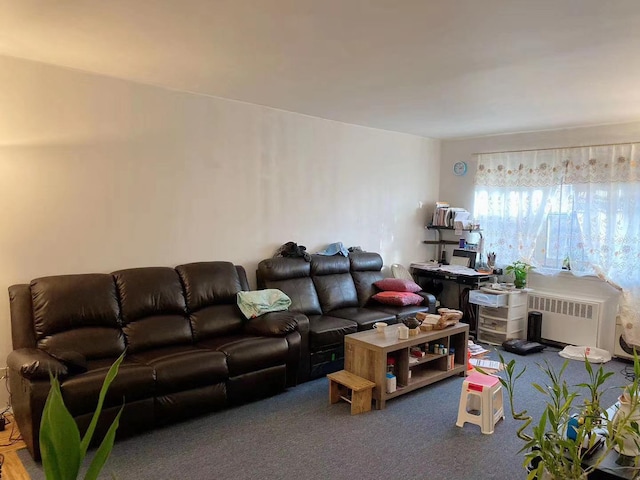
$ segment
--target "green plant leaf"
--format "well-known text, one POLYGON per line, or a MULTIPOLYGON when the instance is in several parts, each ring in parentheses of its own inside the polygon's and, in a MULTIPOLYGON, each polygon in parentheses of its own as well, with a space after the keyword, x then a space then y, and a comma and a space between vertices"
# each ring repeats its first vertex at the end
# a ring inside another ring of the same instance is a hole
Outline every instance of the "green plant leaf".
POLYGON ((103 405, 109 387, 117 375, 119 367, 125 357, 126 349, 112 365, 107 373, 100 392, 97 406, 90 423, 80 445, 83 459, 89 446, 95 430, 103 405))
POLYGON ((99 474, 107 460, 112 450, 115 439, 116 432, 119 425, 119 421, 124 408, 124 405, 123 405, 111 425, 104 437, 96 453, 84 478, 86 480, 97 480, 99 474))
POLYGON ((76 423, 64 404, 58 379, 51 375, 51 386, 42 415, 39 441, 43 467, 47 480, 67 480, 77 478, 80 465, 84 457, 80 449, 80 434, 76 423))

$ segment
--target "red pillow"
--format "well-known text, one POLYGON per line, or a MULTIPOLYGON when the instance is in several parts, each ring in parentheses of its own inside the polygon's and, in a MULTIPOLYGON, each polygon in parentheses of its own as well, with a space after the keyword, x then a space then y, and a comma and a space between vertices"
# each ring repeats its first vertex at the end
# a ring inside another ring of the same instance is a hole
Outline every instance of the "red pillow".
POLYGON ((406 292, 413 292, 413 293, 423 290, 420 286, 413 281, 399 278, 386 278, 373 283, 376 287, 383 291, 406 292))
POLYGON ((421 296, 411 292, 386 291, 373 295, 373 299, 383 304, 399 306, 418 305, 422 303, 423 299, 421 296))

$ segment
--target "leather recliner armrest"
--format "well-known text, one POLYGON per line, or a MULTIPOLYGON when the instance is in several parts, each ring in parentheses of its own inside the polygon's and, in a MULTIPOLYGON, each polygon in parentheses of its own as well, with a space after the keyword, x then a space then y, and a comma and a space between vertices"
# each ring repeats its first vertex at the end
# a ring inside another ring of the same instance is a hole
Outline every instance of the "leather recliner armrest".
POLYGON ((28 379, 49 379, 50 372, 55 376, 60 377, 68 375, 68 370, 65 365, 44 351, 36 348, 20 348, 12 351, 7 358, 7 366, 12 370, 17 372, 22 376, 28 379))
POLYGON ((246 323, 244 328, 247 333, 266 336, 284 336, 294 331, 305 332, 309 330, 308 319, 305 315, 298 313, 286 311, 280 311, 276 312, 270 312, 255 318, 251 319, 246 323))
POLYGON ((436 299, 434 295, 425 291, 420 291, 415 293, 423 297, 423 304, 429 307, 429 313, 435 313, 436 311, 436 299))

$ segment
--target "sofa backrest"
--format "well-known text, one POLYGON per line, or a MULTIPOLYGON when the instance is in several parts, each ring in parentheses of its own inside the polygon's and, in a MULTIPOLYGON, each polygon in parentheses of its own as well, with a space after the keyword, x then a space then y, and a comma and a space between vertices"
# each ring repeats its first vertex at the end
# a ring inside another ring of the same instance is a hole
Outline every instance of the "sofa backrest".
POLYGON ((127 347, 130 353, 158 347, 191 343, 211 336, 229 334, 240 330, 245 320, 237 306, 236 293, 250 289, 244 268, 229 262, 200 262, 181 265, 175 268, 153 267, 125 269, 106 274, 99 273, 51 276, 34 279, 30 284, 17 284, 9 287, 12 340, 13 348, 41 348, 52 353, 73 352, 81 353, 86 359, 116 358, 127 347))
POLYGON ((291 299, 292 303, 288 310, 308 315, 318 315, 322 314, 320 303, 314 284, 310 276, 311 272, 311 264, 302 258, 279 257, 262 260, 259 264, 257 270, 258 288, 272 288, 281 290, 291 299))
POLYGON ((373 283, 384 278, 382 272, 383 262, 382 258, 378 253, 370 252, 352 252, 349 256, 351 274, 356 288, 359 304, 361 307, 366 305, 371 302, 370 298, 379 291, 373 283))
POLYGON ((108 274, 81 274, 44 277, 32 280, 29 288, 32 306, 33 332, 37 347, 55 354, 70 351, 81 353, 86 359, 97 359, 119 356, 124 349, 126 343, 120 327, 118 297, 113 277, 108 274))
POLYGON ((237 292, 249 290, 245 269, 230 262, 214 261, 185 264, 177 266, 176 270, 184 287, 189 318, 195 341, 200 341, 213 336, 230 334, 241 330, 244 319, 237 305, 237 292))
POLYGON ((180 278, 175 269, 167 267, 146 267, 121 270, 113 273, 121 304, 121 310, 123 330, 127 340, 128 352, 133 353, 145 350, 165 346, 192 343, 192 333, 186 309, 186 303, 180 278))
POLYGON ((350 263, 349 258, 339 255, 327 256, 315 254, 311 256, 310 268, 311 266, 311 274, 317 293, 323 313, 327 313, 337 309, 358 306, 358 298, 354 282, 350 272, 350 263))

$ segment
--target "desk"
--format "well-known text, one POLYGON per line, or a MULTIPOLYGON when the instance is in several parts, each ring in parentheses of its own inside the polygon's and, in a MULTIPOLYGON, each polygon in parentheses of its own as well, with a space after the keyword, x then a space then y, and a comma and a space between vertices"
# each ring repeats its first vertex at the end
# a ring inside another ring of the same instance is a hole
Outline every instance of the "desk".
MULTIPOLYGON (((445 286, 445 282, 454 284, 458 286, 457 305, 440 305, 452 308, 456 308, 464 313, 462 321, 470 325, 470 333, 474 333, 474 339, 477 339, 477 306, 473 305, 468 302, 468 294, 464 295, 468 290, 480 288, 484 284, 497 282, 497 276, 493 274, 480 274, 470 269, 466 269, 447 266, 440 268, 431 267, 425 264, 417 263, 410 264, 410 270, 417 283, 422 286, 425 291, 429 292, 429 288, 422 283, 423 280, 432 281, 441 281, 445 286), (464 291, 461 287, 465 287, 464 291)), ((434 292, 430 292, 434 294, 440 301, 440 293, 434 292)))

